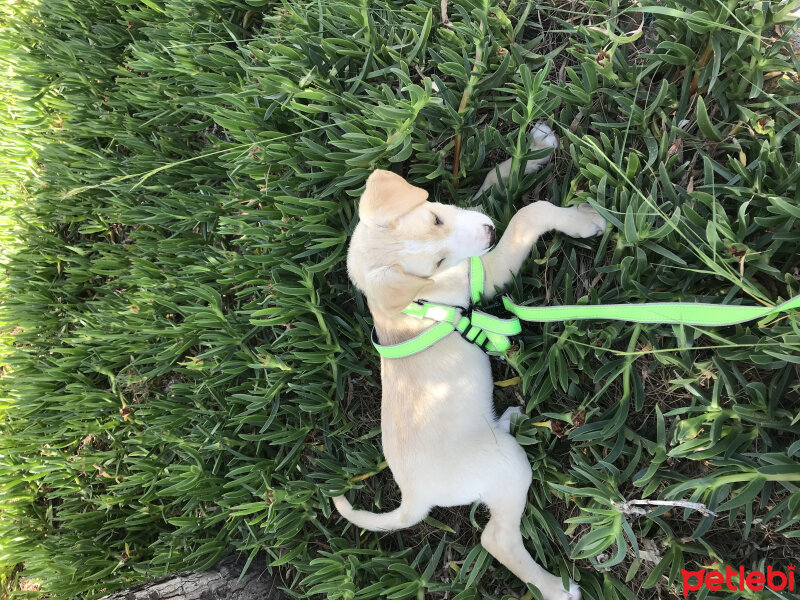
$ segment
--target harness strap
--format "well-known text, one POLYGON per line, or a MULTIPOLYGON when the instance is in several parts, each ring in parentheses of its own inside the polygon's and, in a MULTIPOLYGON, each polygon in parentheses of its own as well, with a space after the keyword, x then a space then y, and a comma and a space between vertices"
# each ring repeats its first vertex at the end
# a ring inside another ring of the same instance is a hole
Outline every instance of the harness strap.
POLYGON ((381 356, 387 358, 402 358, 416 354, 430 347, 445 337, 453 332, 454 328, 450 323, 438 323, 420 334, 409 340, 397 344, 389 345, 382 345, 378 343, 376 332, 373 326, 372 335, 372 341, 381 356))
POLYGON ((481 305, 486 274, 480 257, 470 257, 469 278, 471 304, 469 308, 436 304, 421 300, 413 302, 401 312, 418 318, 435 320, 439 322, 412 339, 393 345, 380 345, 373 327, 372 340, 379 354, 386 358, 400 358, 419 353, 456 331, 465 339, 491 354, 504 355, 512 346, 509 337, 522 333, 521 321, 545 323, 550 322, 592 319, 615 320, 640 323, 678 324, 714 327, 734 325, 760 319, 759 326, 782 313, 800 308, 800 295, 777 306, 766 307, 735 305, 719 305, 704 303, 653 303, 597 305, 572 305, 537 307, 518 305, 504 295, 501 301, 479 310, 474 307, 481 305), (503 318, 485 312, 500 306, 512 316, 503 318))
POLYGON ((483 264, 479 257, 470 257, 469 274, 471 307, 469 308, 432 303, 422 300, 413 301, 402 312, 415 318, 436 320, 438 323, 417 336, 399 344, 383 345, 379 343, 373 327, 372 341, 379 354, 386 358, 399 358, 414 355, 428 348, 453 332, 457 332, 466 340, 491 354, 503 354, 510 349, 511 343, 508 337, 521 333, 521 323, 517 317, 501 318, 473 308, 481 301, 485 280, 483 264))

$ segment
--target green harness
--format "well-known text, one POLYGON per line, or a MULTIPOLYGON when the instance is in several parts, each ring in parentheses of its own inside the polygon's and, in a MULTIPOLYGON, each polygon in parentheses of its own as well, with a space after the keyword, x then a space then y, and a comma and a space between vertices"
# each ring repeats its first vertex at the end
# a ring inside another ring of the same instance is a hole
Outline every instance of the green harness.
POLYGON ((713 327, 738 324, 757 319, 769 320, 780 313, 800 308, 800 295, 774 307, 759 307, 697 303, 658 303, 532 307, 515 304, 508 297, 498 295, 490 305, 480 306, 485 280, 483 263, 479 257, 471 257, 469 267, 470 297, 471 303, 469 307, 450 306, 417 300, 404 309, 403 313, 419 319, 429 319, 439 322, 412 339, 393 345, 380 345, 373 327, 372 340, 380 356, 387 358, 403 358, 422 352, 457 330, 464 339, 492 355, 503 355, 512 347, 509 337, 522 333, 521 321, 543 322, 590 319, 616 320, 640 323, 679 324, 713 327), (489 313, 501 307, 510 316, 500 317, 489 313))

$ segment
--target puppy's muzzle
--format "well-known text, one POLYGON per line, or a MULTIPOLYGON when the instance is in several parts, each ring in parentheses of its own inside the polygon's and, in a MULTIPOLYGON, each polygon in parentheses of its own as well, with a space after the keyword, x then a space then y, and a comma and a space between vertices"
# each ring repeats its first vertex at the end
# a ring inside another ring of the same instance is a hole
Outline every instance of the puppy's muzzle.
POLYGON ((495 244, 496 240, 496 231, 494 225, 484 225, 487 234, 488 240, 487 248, 491 247, 495 244))

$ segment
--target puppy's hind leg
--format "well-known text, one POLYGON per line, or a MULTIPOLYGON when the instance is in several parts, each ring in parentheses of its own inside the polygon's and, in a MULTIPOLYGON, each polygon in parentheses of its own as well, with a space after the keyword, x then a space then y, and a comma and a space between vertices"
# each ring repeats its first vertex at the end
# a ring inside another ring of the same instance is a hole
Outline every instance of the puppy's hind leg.
POLYGON ((565 591, 560 578, 549 573, 534 560, 524 546, 520 528, 520 524, 527 500, 527 494, 532 478, 530 466, 522 449, 511 439, 519 452, 511 452, 510 445, 506 447, 504 468, 494 471, 499 477, 495 478, 491 489, 482 496, 481 501, 487 505, 490 511, 490 518, 482 534, 481 542, 485 549, 522 581, 535 585, 541 592, 544 600, 580 600, 581 594, 578 585, 570 581, 569 589, 565 591))
POLYGON ((512 416, 515 415, 521 416, 523 411, 518 407, 511 407, 506 409, 502 415, 498 418, 497 422, 497 426, 500 431, 506 432, 510 433, 512 416))

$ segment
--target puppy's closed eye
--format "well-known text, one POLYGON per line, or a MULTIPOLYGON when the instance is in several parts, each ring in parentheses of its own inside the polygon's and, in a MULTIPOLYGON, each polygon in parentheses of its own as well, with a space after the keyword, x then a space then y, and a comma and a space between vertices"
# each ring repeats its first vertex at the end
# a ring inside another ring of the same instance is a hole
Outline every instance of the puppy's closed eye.
POLYGON ((443 257, 437 262, 436 267, 437 268, 438 268, 442 265, 446 258, 444 257, 443 257))
POLYGON ((434 223, 436 226, 440 226, 443 225, 443 221, 439 218, 439 216, 434 213, 432 213, 434 217, 434 223))

